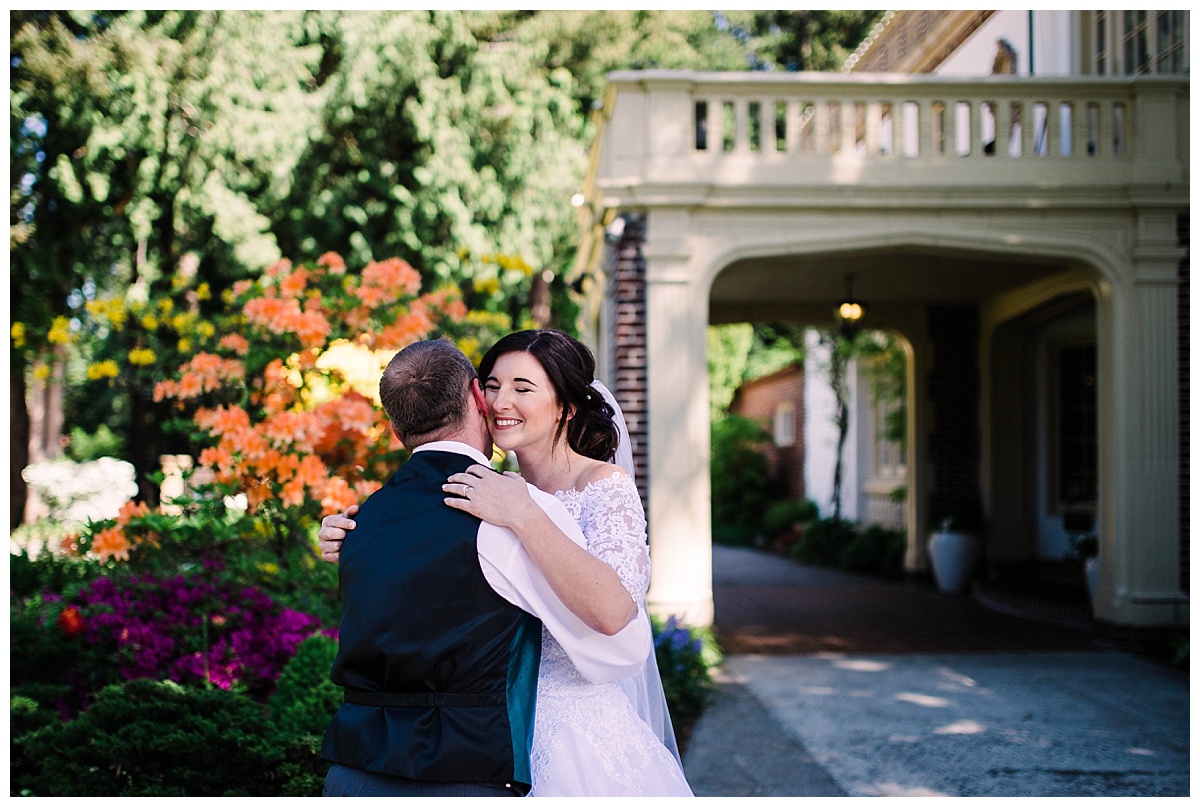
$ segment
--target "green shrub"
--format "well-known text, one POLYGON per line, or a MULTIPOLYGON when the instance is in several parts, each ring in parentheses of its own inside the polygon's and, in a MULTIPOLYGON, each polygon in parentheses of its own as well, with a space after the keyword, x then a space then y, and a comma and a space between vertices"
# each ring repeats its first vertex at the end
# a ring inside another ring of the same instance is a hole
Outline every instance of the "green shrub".
POLYGON ((342 703, 342 690, 330 678, 330 673, 338 648, 336 639, 319 634, 308 638, 297 649, 296 654, 284 669, 279 679, 275 692, 268 701, 268 708, 275 723, 287 733, 312 735, 320 738, 333 715, 342 703))
POLYGON ((46 693, 49 697, 41 701, 23 694, 10 693, 10 736, 14 742, 25 735, 59 722, 59 716, 57 712, 45 704, 51 703, 55 695, 65 695, 66 687, 60 687, 58 693, 50 692, 46 693))
POLYGON ((327 765, 318 759, 312 741, 281 731, 267 720, 262 706, 242 694, 220 690, 186 689, 176 684, 143 679, 105 688, 88 711, 71 722, 50 726, 31 735, 13 755, 11 792, 42 796, 245 796, 318 795, 327 765))
POLYGON ((32 557, 23 549, 19 554, 10 555, 10 597, 15 598, 25 598, 47 591, 58 594, 81 588, 102 574, 104 570, 101 564, 83 559, 71 559, 45 549, 32 557))
POLYGON ((73 714, 86 706, 87 695, 119 680, 117 666, 109 661, 106 650, 87 641, 83 634, 63 625, 62 614, 69 606, 54 594, 10 600, 10 687, 18 694, 27 696, 44 706, 53 708, 63 715, 73 714))
POLYGON ((855 524, 847 519, 816 519, 808 525, 802 537, 790 550, 790 556, 801 562, 834 567, 840 566, 844 552, 856 536, 855 524))
POLYGON ((71 428, 68 442, 65 449, 66 454, 76 462, 86 462, 98 459, 102 457, 118 457, 125 456, 125 448, 123 438, 111 431, 107 425, 101 423, 94 433, 90 434, 78 426, 71 428))
POLYGON ((719 537, 740 544, 751 544, 761 529, 761 518, 769 499, 768 460, 757 448, 769 440, 769 436, 756 421, 737 415, 731 415, 713 424, 710 468, 711 478, 712 518, 714 525, 721 525, 721 529, 714 528, 714 541, 719 537))
POLYGON ((845 569, 899 580, 903 575, 903 561, 906 548, 906 539, 903 533, 887 529, 873 523, 855 534, 843 550, 839 565, 845 569))
POLYGON ((769 507, 764 515, 762 524, 764 534, 769 540, 789 532, 797 525, 806 525, 820 517, 817 505, 809 499, 778 501, 769 507))

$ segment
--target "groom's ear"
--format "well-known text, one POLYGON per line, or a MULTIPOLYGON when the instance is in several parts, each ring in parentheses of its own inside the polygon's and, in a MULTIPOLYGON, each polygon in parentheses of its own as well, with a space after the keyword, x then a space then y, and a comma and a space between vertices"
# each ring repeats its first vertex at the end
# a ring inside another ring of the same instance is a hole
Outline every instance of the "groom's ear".
POLYGON ((470 390, 470 394, 478 410, 485 416, 487 415, 489 410, 487 405, 485 396, 477 377, 471 381, 470 390))

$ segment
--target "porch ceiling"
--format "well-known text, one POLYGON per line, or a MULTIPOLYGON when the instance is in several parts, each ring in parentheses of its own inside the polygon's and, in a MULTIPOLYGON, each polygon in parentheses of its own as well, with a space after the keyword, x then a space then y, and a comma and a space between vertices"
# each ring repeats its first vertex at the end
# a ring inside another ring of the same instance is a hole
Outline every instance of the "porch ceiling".
POLYGON ((818 306, 823 310, 833 306, 845 297, 845 275, 854 273, 853 295, 866 305, 908 306, 950 302, 978 302, 1068 268, 1064 262, 1004 259, 960 253, 936 252, 912 248, 893 248, 887 250, 794 256, 780 255, 737 261, 722 271, 712 286, 710 301, 715 321, 728 320, 719 313, 763 305, 774 306, 793 304, 804 307, 818 306))

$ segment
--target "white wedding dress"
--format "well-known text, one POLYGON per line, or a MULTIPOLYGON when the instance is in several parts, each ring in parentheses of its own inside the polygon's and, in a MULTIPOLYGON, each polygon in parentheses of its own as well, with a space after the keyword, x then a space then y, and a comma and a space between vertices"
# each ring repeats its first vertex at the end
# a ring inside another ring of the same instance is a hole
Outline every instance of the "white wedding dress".
MULTIPOLYGON (((693 796, 677 759, 636 711, 619 683, 592 684, 578 671, 549 632, 543 629, 542 646, 534 725, 531 796, 693 796)), ((586 538, 589 552, 612 566, 642 612, 649 581, 649 562, 644 511, 634 481, 625 474, 615 473, 610 477, 592 482, 582 491, 570 490, 555 493, 579 523, 586 538)))

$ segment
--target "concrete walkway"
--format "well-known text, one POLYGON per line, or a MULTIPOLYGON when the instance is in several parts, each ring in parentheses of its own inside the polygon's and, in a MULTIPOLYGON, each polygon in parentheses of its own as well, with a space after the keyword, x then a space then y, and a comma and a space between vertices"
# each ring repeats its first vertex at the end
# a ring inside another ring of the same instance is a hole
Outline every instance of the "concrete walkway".
POLYGON ((719 673, 719 692, 696 726, 684 758, 685 770, 697 796, 1086 796, 1187 796, 1190 791, 1190 721, 1188 675, 1107 648, 1089 633, 993 613, 966 597, 805 567, 765 553, 714 546, 716 632, 726 647, 737 646, 719 673))

